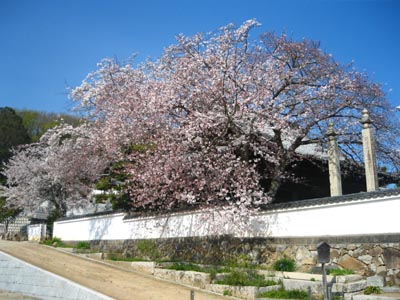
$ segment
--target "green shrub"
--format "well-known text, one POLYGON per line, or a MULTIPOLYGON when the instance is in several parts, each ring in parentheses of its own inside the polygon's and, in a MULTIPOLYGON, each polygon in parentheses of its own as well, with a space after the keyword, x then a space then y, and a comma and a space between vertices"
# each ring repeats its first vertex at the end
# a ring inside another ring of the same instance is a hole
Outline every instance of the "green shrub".
POLYGON ((277 290, 269 291, 259 294, 258 297, 261 298, 266 298, 285 299, 294 299, 307 300, 308 298, 308 294, 306 291, 298 290, 290 290, 281 289, 277 290))
POLYGON ((350 269, 343 269, 336 268, 332 269, 328 269, 327 272, 328 275, 338 276, 349 275, 354 274, 354 271, 350 269))
POLYGON ((72 247, 64 243, 61 239, 62 238, 54 237, 43 241, 40 243, 48 246, 58 247, 69 248, 72 247))
POLYGON ((283 257, 275 262, 273 265, 273 269, 276 271, 280 271, 291 272, 295 271, 296 267, 295 261, 292 259, 285 257, 283 257))
POLYGON ((85 250, 90 249, 90 246, 89 242, 83 241, 81 241, 77 243, 74 248, 76 249, 85 250))
POLYGON ((228 290, 224 290, 223 293, 224 296, 232 296, 232 292, 228 290))
POLYGON ((217 266, 200 266, 196 264, 188 263, 176 262, 169 266, 165 269, 169 269, 181 271, 191 271, 207 273, 211 275, 211 278, 215 278, 216 273, 223 273, 231 271, 229 270, 231 269, 217 266))
POLYGON ((382 291, 381 288, 380 288, 376 286, 369 286, 364 290, 364 294, 366 295, 377 294, 381 294, 382 291))
POLYGON ((243 271, 235 270, 230 273, 226 275, 224 279, 215 282, 216 284, 220 284, 236 286, 257 286, 257 287, 277 285, 278 283, 273 280, 266 280, 264 276, 257 273, 253 270, 243 271))

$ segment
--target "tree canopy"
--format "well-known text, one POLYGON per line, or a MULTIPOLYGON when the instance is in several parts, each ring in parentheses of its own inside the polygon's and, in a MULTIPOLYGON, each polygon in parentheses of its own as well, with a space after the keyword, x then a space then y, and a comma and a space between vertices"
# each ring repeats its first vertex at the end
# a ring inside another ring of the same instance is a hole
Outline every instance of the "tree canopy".
MULTIPOLYGON (((86 113, 90 126, 81 128, 87 146, 79 145, 94 155, 80 156, 79 165, 93 165, 100 153, 104 161, 113 162, 123 166, 124 192, 130 195, 129 205, 133 210, 156 211, 192 207, 203 209, 216 206, 231 213, 233 217, 248 215, 250 211, 274 199, 282 180, 291 178, 287 168, 297 161, 309 157, 323 158, 327 140, 326 133, 329 123, 333 124, 343 157, 358 163, 362 161, 360 117, 363 109, 367 108, 374 122, 380 163, 392 168, 398 166, 399 158, 398 143, 399 131, 398 120, 380 85, 371 81, 367 75, 356 71, 353 66, 340 64, 329 54, 321 50, 318 43, 310 40, 295 41, 284 34, 263 33, 257 38, 251 37, 252 30, 259 25, 255 20, 250 20, 238 27, 230 24, 211 33, 177 37, 177 42, 166 49, 159 59, 136 65, 131 63, 120 64, 111 59, 102 60, 97 71, 89 74, 82 84, 73 90, 71 96, 77 103, 78 108, 86 113), (94 161, 85 163, 82 158, 94 161)), ((73 157, 59 154, 59 149, 50 147, 47 156, 55 151, 57 159, 73 159, 73 157)), ((8 168, 24 160, 24 154, 16 153, 8 168)), ((15 186, 20 184, 18 177, 10 177, 15 186)), ((93 169, 93 177, 97 177, 101 167, 93 169)))
POLYGON ((10 157, 12 148, 19 145, 28 143, 30 142, 30 138, 21 118, 12 108, 4 107, 0 109, 0 165, 4 162, 10 157))
POLYGON ((77 117, 70 114, 61 113, 55 113, 40 111, 25 109, 21 110, 17 110, 16 112, 22 119, 23 125, 26 129, 29 135, 32 142, 38 142, 40 138, 47 130, 55 127, 62 124, 69 124, 75 127, 79 125, 81 122, 80 118, 77 117))
POLYGON ((95 122, 99 136, 110 153, 129 157, 125 169, 129 176, 128 190, 134 207, 146 209, 166 209, 189 205, 204 207, 215 205, 234 207, 244 210, 250 207, 256 207, 273 199, 282 180, 291 175, 287 173, 288 165, 308 155, 321 156, 327 139, 325 134, 329 123, 333 123, 343 156, 359 162, 362 158, 359 120, 363 109, 368 109, 373 119, 377 137, 377 149, 382 163, 396 165, 399 157, 398 150, 394 151, 399 128, 393 109, 380 86, 368 79, 367 75, 356 71, 352 66, 341 65, 330 55, 321 50, 318 43, 310 40, 295 41, 283 34, 279 36, 268 32, 255 39, 250 39, 251 30, 259 24, 254 20, 249 20, 239 27, 230 24, 213 33, 177 37, 177 43, 167 48, 160 59, 137 66, 131 64, 121 65, 109 59, 103 61, 98 70, 88 76, 72 95, 95 122), (126 156, 122 150, 128 147, 132 149, 126 156))
POLYGON ((3 196, 7 197, 8 204, 23 208, 27 211, 33 210, 46 201, 50 202, 52 206, 61 216, 65 216, 68 208, 79 205, 85 204, 92 189, 100 174, 106 167, 108 162, 97 149, 96 145, 88 142, 88 129, 84 126, 74 128, 70 125, 64 124, 48 130, 37 143, 28 144, 16 151, 5 167, 3 173, 7 179, 7 186, 4 187, 3 196))

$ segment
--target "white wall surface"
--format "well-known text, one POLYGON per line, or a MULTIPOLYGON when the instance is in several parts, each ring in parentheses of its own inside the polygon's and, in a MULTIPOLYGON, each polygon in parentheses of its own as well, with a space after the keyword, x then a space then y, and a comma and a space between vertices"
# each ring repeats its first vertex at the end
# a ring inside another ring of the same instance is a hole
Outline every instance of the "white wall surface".
POLYGON ((53 236, 59 237, 66 241, 101 240, 136 239, 199 236, 229 234, 250 237, 254 236, 261 237, 299 237, 377 234, 400 233, 400 196, 395 196, 355 201, 281 210, 274 210, 258 213, 250 218, 250 222, 245 228, 228 222, 221 221, 220 212, 197 212, 176 214, 160 217, 152 217, 123 220, 124 214, 120 213, 116 214, 55 222, 53 236))
POLYGON ((28 240, 31 241, 40 241, 45 239, 46 237, 46 224, 35 224, 33 225, 29 225, 27 229, 28 236, 28 240))

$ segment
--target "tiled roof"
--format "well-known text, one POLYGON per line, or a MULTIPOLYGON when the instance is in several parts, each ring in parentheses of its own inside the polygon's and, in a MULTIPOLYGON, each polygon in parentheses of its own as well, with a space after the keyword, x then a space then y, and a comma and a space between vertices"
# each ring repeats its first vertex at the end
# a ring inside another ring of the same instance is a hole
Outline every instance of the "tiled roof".
POLYGON ((123 213, 123 211, 121 210, 116 210, 112 211, 106 211, 94 213, 80 215, 76 215, 67 217, 62 217, 56 220, 57 221, 62 221, 78 219, 93 217, 101 216, 105 216, 114 214, 123 213))
POLYGON ((400 196, 400 189, 387 189, 371 192, 362 192, 353 194, 349 194, 340 196, 319 198, 304 200, 295 201, 282 203, 273 203, 265 205, 262 210, 270 210, 291 209, 316 206, 329 204, 344 203, 362 200, 377 198, 381 198, 393 196, 400 196))
MULTIPOLYGON (((332 204, 353 202, 363 200, 378 198, 383 198, 393 196, 400 196, 400 189, 388 189, 386 190, 382 190, 371 192, 362 192, 353 194, 349 194, 340 196, 319 198, 304 200, 294 201, 282 203, 274 203, 268 204, 262 207, 262 211, 280 210, 287 209, 292 209, 308 207, 332 204)), ((108 211, 96 213, 61 218, 56 221, 61 221, 77 219, 100 216, 105 216, 124 212, 119 210, 120 211, 108 211)), ((137 218, 140 215, 134 214, 124 216, 124 220, 137 218)), ((188 212, 187 210, 185 211, 176 211, 179 212, 188 212)), ((154 214, 155 216, 159 214, 154 214)))

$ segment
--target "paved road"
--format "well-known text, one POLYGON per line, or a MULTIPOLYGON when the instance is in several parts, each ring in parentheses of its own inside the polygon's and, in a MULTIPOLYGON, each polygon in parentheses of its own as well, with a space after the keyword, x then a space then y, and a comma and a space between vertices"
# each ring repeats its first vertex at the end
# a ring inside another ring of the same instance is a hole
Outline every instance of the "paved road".
MULTIPOLYGON (((92 261, 70 254, 64 253, 48 247, 34 243, 24 242, 13 242, 0 240, 0 250, 13 256, 44 269, 92 289, 116 299, 121 300, 190 300, 190 288, 160 280, 148 275, 126 271, 102 264, 101 262, 92 261)), ((207 293, 196 289, 195 294, 195 300, 221 300, 230 298, 207 293)))
POLYGON ((0 290, 0 300, 35 300, 37 298, 34 298, 20 294, 17 293, 13 293, 5 291, 0 290))

